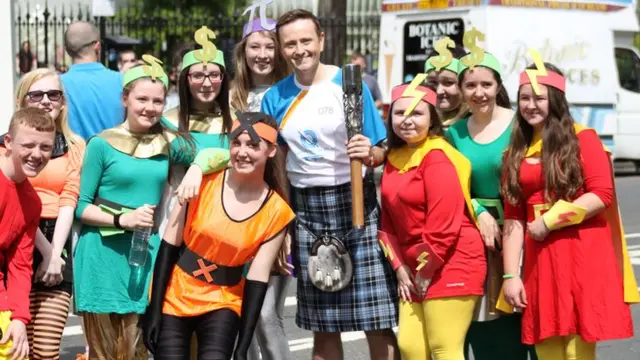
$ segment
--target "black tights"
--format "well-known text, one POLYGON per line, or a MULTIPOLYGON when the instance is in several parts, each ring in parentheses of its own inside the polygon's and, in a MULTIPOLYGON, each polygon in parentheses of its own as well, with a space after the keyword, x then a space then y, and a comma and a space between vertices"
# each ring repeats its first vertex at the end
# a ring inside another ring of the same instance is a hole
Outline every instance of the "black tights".
POLYGON ((228 309, 221 309, 198 316, 190 317, 178 317, 163 314, 159 341, 156 348, 154 358, 158 360, 189 360, 192 334, 195 330, 198 346, 198 360, 231 360, 237 334, 239 330, 240 320, 236 313, 228 309))

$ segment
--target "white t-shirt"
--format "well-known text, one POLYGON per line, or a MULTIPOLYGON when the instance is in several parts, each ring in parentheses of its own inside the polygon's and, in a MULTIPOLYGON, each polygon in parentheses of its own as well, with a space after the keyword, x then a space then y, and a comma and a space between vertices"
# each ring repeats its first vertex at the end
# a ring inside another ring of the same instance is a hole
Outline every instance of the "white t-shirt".
MULTIPOLYGON (((303 188, 322 186, 334 186, 344 184, 350 181, 350 161, 346 151, 347 134, 344 114, 342 80, 342 69, 332 66, 336 74, 329 80, 307 87, 298 83, 293 74, 272 87, 264 96, 262 103, 262 111, 274 117, 279 124, 279 142, 288 146, 287 165, 287 172, 289 179, 294 187, 303 188)), ((369 138, 373 146, 386 139, 386 130, 383 122, 379 115, 367 86, 363 82, 363 135, 369 138)), ((367 169, 363 168, 363 177, 367 169)))
POLYGON ((265 94, 272 86, 256 86, 249 91, 247 99, 248 109, 249 112, 257 112, 261 111, 261 103, 263 98, 265 94))

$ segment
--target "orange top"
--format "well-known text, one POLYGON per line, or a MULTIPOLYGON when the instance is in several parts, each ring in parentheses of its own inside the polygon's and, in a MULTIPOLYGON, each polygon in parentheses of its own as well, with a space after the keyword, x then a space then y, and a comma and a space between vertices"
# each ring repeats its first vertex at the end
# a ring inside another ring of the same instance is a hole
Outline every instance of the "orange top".
MULTIPOLYGON (((243 221, 230 220, 222 204, 222 192, 226 171, 209 174, 203 178, 199 196, 195 201, 190 203, 183 236, 185 245, 192 251, 215 264, 233 267, 243 265, 253 258, 262 244, 272 239, 284 229, 296 216, 285 201, 275 191, 269 194, 257 212, 243 221)), ((240 315, 244 285, 244 279, 234 286, 225 286, 210 284, 184 272, 177 264, 173 270, 172 276, 167 288, 163 308, 163 314, 183 317, 196 316, 223 308, 229 309, 240 315)))
MULTIPOLYGON (((42 203, 42 209, 41 218, 50 219, 54 219, 58 217, 60 207, 69 206, 76 207, 79 194, 80 182, 80 173, 82 165, 85 148, 85 143, 80 137, 74 136, 75 144, 68 143, 68 152, 62 156, 50 160, 43 170, 36 177, 28 179, 39 196, 42 203)), ((0 154, 4 154, 7 150, 3 147, 0 147, 0 154)))

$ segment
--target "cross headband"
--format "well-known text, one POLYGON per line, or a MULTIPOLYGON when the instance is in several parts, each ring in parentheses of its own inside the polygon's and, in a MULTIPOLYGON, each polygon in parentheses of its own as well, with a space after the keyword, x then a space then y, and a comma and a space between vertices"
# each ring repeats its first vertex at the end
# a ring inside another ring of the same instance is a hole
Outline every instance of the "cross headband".
POLYGON ((147 64, 134 67, 125 72, 123 79, 123 87, 125 87, 132 82, 141 78, 150 78, 155 81, 160 80, 167 89, 169 86, 169 80, 162 66, 163 62, 151 55, 145 54, 141 59, 147 64))
POLYGON ((241 134, 246 131, 253 142, 257 143, 263 139, 272 144, 276 144, 278 133, 276 129, 260 121, 261 120, 270 116, 261 112, 236 112, 237 119, 233 122, 230 138, 233 139, 237 137, 241 134))
POLYGON ((405 116, 408 116, 415 108, 420 101, 424 101, 436 107, 436 101, 437 95, 433 90, 421 85, 422 81, 420 81, 422 77, 419 75, 423 75, 426 79, 426 74, 419 74, 411 84, 404 84, 393 87, 391 103, 392 104, 397 100, 401 98, 413 98, 414 102, 409 106, 405 112, 405 116))
POLYGON ((533 90, 536 95, 540 95, 540 89, 539 84, 541 84, 553 87, 565 93, 566 85, 566 79, 561 75, 555 72, 547 70, 539 53, 536 49, 530 48, 529 52, 532 56, 536 69, 527 69, 521 72, 520 76, 519 85, 520 86, 527 84, 531 84, 533 90))

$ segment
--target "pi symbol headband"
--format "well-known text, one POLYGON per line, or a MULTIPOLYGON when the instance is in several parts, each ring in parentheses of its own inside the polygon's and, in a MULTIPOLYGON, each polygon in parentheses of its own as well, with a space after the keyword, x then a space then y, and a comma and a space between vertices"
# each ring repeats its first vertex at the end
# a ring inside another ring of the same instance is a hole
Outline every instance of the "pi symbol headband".
POLYGON ((241 112, 237 111, 235 114, 237 119, 234 121, 230 135, 230 139, 234 139, 244 132, 247 132, 253 142, 258 143, 263 139, 272 144, 276 144, 277 138, 277 130, 274 128, 260 121, 269 116, 261 112, 241 112))
POLYGON ((539 52, 535 48, 531 48, 528 50, 532 58, 536 69, 525 69, 520 75, 520 82, 519 86, 530 84, 535 94, 540 96, 540 84, 541 84, 553 87, 565 93, 566 85, 566 81, 564 76, 552 71, 547 70, 544 64, 544 62, 539 52))
POLYGON ((272 3, 274 0, 262 0, 253 4, 246 8, 242 14, 243 16, 249 12, 249 18, 248 22, 249 30, 243 31, 243 38, 247 36, 251 33, 254 28, 257 28, 261 30, 272 31, 275 29, 276 25, 275 21, 267 18, 266 13, 266 6, 272 3), (256 8, 259 8, 259 25, 254 23, 255 11, 256 8))
POLYGON ((169 86, 169 80, 162 66, 163 62, 149 54, 143 54, 142 59, 146 64, 134 67, 125 72, 123 79, 123 87, 125 87, 132 82, 141 78, 150 78, 155 81, 161 81, 167 89, 169 86))

